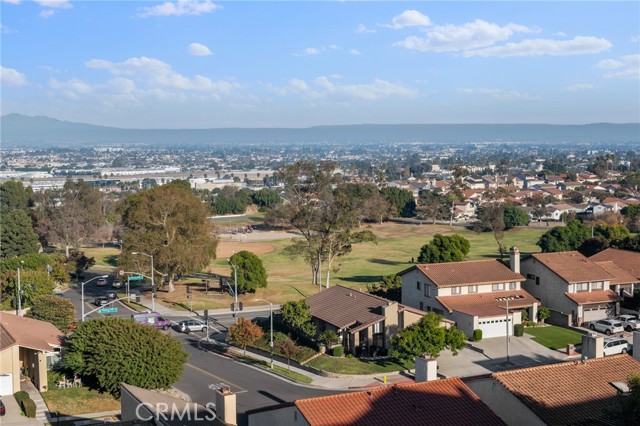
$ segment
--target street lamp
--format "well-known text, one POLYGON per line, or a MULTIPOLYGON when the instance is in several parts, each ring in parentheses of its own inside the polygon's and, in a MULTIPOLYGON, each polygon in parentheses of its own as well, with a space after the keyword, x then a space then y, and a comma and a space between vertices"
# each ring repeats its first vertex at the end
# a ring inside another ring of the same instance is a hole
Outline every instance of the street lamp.
POLYGON ((108 275, 100 275, 102 276, 97 276, 85 282, 81 283, 81 313, 82 311, 81 321, 84 321, 85 313, 85 308, 84 289, 84 285, 94 280, 101 278, 108 278, 108 275))
POLYGON ((21 260, 19 264, 18 263, 17 274, 17 281, 18 285, 17 292, 17 315, 20 316, 21 312, 21 277, 20 270, 21 266, 25 263, 21 260))
POLYGON ((506 301, 506 350, 507 364, 510 363, 509 346, 509 329, 510 331, 509 322, 509 301, 514 300, 523 299, 524 297, 523 295, 519 295, 515 295, 505 296, 500 297, 496 297, 495 300, 500 301, 506 301))
POLYGON ((264 299, 258 298, 255 299, 255 301, 263 301, 269 304, 270 308, 270 368, 273 369, 273 364, 274 360, 273 353, 274 346, 273 337, 273 307, 272 302, 270 302, 264 299))
POLYGON ((152 297, 152 311, 155 312, 155 298, 154 271, 154 262, 153 255, 141 252, 133 252, 130 254, 137 255, 143 255, 149 257, 151 261, 151 265, 152 297))
POLYGON ((237 294, 238 296, 237 283, 237 270, 236 266, 232 263, 230 259, 228 259, 228 263, 233 267, 234 271, 234 305, 233 314, 236 319, 236 324, 238 320, 237 315, 238 305, 238 301, 237 294))

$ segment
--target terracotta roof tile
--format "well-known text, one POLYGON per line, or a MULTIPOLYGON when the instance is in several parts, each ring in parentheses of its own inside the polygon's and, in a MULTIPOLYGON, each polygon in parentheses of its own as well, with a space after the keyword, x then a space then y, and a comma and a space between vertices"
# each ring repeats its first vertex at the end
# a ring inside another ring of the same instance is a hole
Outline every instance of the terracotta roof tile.
POLYGON ((588 359, 585 364, 568 362, 494 373, 493 377, 526 405, 545 423, 551 425, 570 425, 583 424, 606 416, 606 410, 616 405, 617 390, 609 383, 617 381, 625 382, 631 372, 640 372, 640 362, 629 355, 625 354, 597 359, 588 359))
POLYGON ((506 305, 504 301, 497 301, 496 297, 503 297, 515 295, 522 296, 521 299, 509 301, 509 308, 512 309, 529 307, 534 304, 539 303, 537 299, 524 290, 506 291, 463 295, 445 296, 439 296, 435 298, 451 312, 457 311, 479 316, 490 316, 494 315, 505 314, 506 305))
POLYGON ((512 271, 500 261, 496 260, 480 260, 478 261, 467 261, 431 264, 419 264, 415 266, 438 287, 445 287, 465 285, 513 282, 520 282, 525 281, 524 277, 512 271))
POLYGON ((389 300, 342 286, 335 286, 322 291, 307 298, 311 315, 337 327, 343 329, 357 324, 363 325, 376 323, 384 319, 380 307, 395 303, 389 300))
MULTIPOLYGON (((637 278, 627 271, 618 266, 615 262, 611 261, 595 261, 593 262, 616 278, 610 281, 610 285, 626 284, 635 283, 640 281, 640 278, 637 278)), ((637 260, 640 262, 640 259, 637 260)))
POLYGON ((577 251, 570 251, 566 252, 542 253, 535 253, 531 256, 544 265, 565 281, 571 283, 606 280, 609 281, 616 278, 609 273, 577 251))
POLYGON ((299 400, 294 403, 311 426, 339 426, 344 425, 375 426, 423 425, 446 426, 475 426, 504 425, 503 421, 492 411, 458 377, 434 381, 390 386, 368 391, 299 400))
POLYGON ((628 272, 636 278, 640 279, 640 252, 636 252, 632 251, 613 248, 609 248, 589 258, 591 260, 595 262, 606 261, 612 261, 620 268, 628 272))
POLYGON ((602 290, 600 291, 583 292, 571 293, 565 293, 566 296, 573 301, 578 304, 600 303, 604 303, 617 302, 623 299, 612 290, 602 290))
POLYGON ((43 351, 52 352, 54 346, 60 346, 64 335, 52 324, 48 322, 14 315, 9 313, 2 313, 0 316, 0 333, 3 335, 8 334, 0 339, 0 350, 3 350, 10 346, 17 345, 43 351))

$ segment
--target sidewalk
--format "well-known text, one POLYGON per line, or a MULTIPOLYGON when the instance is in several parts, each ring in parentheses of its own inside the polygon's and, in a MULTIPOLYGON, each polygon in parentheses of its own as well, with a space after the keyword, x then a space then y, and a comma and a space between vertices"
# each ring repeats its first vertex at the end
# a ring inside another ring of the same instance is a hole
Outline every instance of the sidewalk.
POLYGON ((36 420, 44 424, 47 420, 48 409, 40 393, 33 384, 30 380, 20 380, 20 386, 22 391, 26 391, 31 399, 35 402, 36 406, 36 420))
MULTIPOLYGON (((353 390, 373 388, 384 386, 384 378, 386 375, 386 381, 387 385, 402 383, 414 382, 413 377, 399 373, 383 373, 372 375, 344 375, 340 377, 327 377, 316 374, 304 369, 293 365, 289 367, 291 371, 308 377, 312 380, 311 384, 299 384, 303 386, 333 390, 353 390)), ((224 356, 233 358, 236 355, 241 355, 242 351, 232 346, 213 340, 208 344, 203 339, 197 344, 203 349, 224 356), (229 351, 224 354, 220 353, 221 348, 229 351)), ((251 352, 247 354, 252 358, 269 363, 271 358, 251 352)), ((291 380, 275 373, 271 373, 267 370, 258 367, 254 367, 284 380, 291 380)), ((289 368, 286 363, 274 360, 274 365, 285 369, 289 368)))

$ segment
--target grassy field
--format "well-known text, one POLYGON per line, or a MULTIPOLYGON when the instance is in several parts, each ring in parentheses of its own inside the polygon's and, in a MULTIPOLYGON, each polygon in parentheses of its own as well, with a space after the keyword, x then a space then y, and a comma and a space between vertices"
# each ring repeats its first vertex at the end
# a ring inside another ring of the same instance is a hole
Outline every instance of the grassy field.
POLYGON ((531 327, 525 328, 525 333, 534 336, 533 340, 544 346, 554 350, 564 350, 568 344, 576 345, 582 342, 582 334, 568 329, 554 326, 547 326, 545 327, 531 327))
POLYGON ((120 253, 120 249, 116 247, 97 247, 93 246, 91 247, 82 247, 82 251, 84 252, 87 257, 94 257, 96 261, 96 265, 111 267, 117 266, 117 258, 120 253))
POLYGON ((50 412, 60 411, 60 416, 66 416, 108 411, 116 410, 120 410, 120 401, 116 399, 109 393, 101 393, 96 390, 84 387, 78 387, 59 389, 52 387, 46 392, 42 392, 42 396, 50 412))
POLYGON ((409 361, 392 359, 371 361, 362 361, 356 358, 334 357, 326 355, 322 355, 310 361, 305 365, 321 370, 341 374, 371 374, 397 372, 415 368, 414 363, 409 361))

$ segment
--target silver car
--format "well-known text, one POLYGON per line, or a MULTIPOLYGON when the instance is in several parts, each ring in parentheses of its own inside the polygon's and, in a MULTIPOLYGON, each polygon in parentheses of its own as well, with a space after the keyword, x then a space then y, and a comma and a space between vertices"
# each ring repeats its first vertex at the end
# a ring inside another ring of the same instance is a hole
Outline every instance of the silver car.
POLYGON ((604 341, 603 352, 605 356, 619 354, 623 354, 631 351, 632 347, 625 338, 621 337, 613 337, 611 338, 605 338, 604 341))
POLYGON ((613 319, 608 319, 604 320, 599 320, 589 323, 589 328, 594 331, 604 332, 607 336, 615 333, 623 333, 624 329, 621 322, 613 319))
POLYGON ((207 329, 207 325, 196 320, 184 320, 179 322, 180 331, 184 333, 188 333, 196 331, 206 331, 207 329))
POLYGON ((626 331, 631 332, 635 330, 640 330, 640 321, 633 315, 624 314, 626 315, 621 315, 613 319, 620 322, 626 331))

